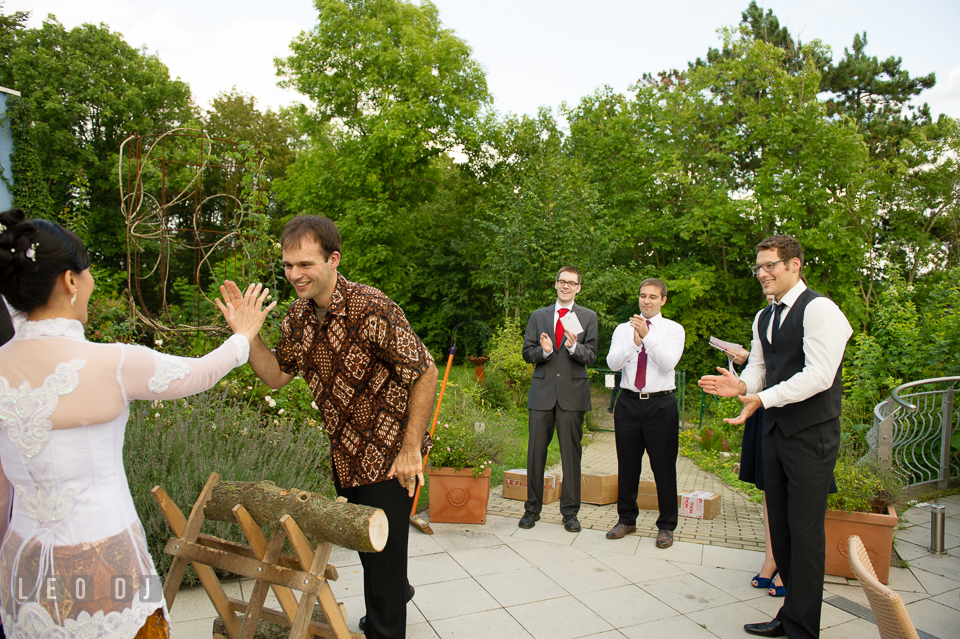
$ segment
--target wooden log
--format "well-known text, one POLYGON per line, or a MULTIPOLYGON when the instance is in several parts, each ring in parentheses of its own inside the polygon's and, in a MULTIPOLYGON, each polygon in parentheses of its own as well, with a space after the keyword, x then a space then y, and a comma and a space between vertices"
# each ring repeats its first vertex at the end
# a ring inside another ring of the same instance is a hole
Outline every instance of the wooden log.
POLYGON ((204 510, 205 517, 212 520, 234 522, 233 508, 238 504, 242 505, 260 526, 276 528, 284 514, 294 518, 304 533, 316 542, 327 541, 342 547, 362 552, 379 552, 385 545, 388 533, 388 525, 385 513, 380 509, 349 503, 338 503, 327 499, 320 495, 296 489, 283 490, 270 481, 252 482, 221 481, 214 487, 211 497, 204 510))

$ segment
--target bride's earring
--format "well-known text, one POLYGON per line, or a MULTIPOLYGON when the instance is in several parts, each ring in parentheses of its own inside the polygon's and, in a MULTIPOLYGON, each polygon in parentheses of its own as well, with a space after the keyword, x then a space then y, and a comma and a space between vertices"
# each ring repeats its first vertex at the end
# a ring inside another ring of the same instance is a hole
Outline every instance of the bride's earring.
POLYGON ((71 300, 71 308, 73 308, 77 297, 77 292, 78 291, 74 290, 71 300))

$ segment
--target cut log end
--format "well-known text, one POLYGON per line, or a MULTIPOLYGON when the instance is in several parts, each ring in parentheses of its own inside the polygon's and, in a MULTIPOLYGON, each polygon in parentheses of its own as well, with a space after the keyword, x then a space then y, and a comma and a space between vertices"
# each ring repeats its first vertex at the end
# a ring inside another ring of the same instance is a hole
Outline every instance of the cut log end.
POLYGON ((389 530, 387 516, 383 510, 378 509, 369 517, 369 528, 370 542, 375 552, 379 552, 383 550, 388 538, 389 530))

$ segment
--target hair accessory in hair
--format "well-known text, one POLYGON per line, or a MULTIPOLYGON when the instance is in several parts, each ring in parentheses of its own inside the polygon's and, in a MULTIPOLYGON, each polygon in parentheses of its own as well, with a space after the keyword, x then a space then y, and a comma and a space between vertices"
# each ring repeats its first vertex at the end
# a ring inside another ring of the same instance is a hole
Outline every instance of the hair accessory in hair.
POLYGON ((2 224, 0 224, 0 233, 5 232, 7 229, 7 227, 2 224))
POLYGON ((35 250, 39 243, 33 243, 30 247, 25 253, 26 257, 32 261, 36 262, 36 252, 35 250))

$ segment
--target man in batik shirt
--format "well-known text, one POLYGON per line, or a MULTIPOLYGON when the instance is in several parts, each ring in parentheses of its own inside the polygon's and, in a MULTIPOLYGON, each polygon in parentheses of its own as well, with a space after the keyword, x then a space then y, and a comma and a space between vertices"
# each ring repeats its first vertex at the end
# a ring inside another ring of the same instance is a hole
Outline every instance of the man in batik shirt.
MULTIPOLYGON (((436 393, 437 370, 432 357, 409 324, 401 308, 376 288, 348 281, 337 272, 341 254, 341 239, 335 224, 323 216, 298 216, 286 224, 281 239, 285 275, 294 287, 299 299, 291 305, 281 325, 281 339, 272 352, 258 339, 251 344, 250 363, 257 375, 272 389, 283 387, 299 373, 311 388, 329 437, 333 476, 338 494, 353 502, 383 509, 387 516, 390 530, 386 546, 381 553, 359 553, 364 569, 364 590, 367 615, 363 626, 368 639, 404 638, 408 595, 407 556, 409 521, 416 486, 423 481, 422 458, 429 444, 427 428, 436 393)), ((225 282, 224 293, 236 298, 241 292, 233 282, 225 282)))

